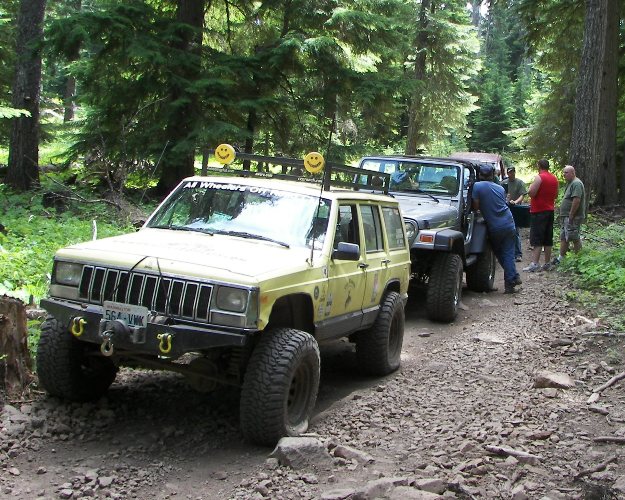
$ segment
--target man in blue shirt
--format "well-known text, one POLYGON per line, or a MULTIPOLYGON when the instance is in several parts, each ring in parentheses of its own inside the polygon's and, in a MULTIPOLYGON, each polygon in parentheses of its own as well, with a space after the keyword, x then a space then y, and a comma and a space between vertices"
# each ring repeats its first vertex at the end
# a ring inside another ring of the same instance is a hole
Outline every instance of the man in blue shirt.
POLYGON ((475 210, 480 210, 487 225, 490 243, 496 257, 504 271, 505 293, 514 293, 519 290, 514 287, 522 283, 515 264, 515 253, 516 227, 513 217, 506 200, 506 195, 503 187, 494 182, 494 168, 489 165, 482 165, 479 169, 479 181, 474 184, 472 192, 472 205, 475 210))

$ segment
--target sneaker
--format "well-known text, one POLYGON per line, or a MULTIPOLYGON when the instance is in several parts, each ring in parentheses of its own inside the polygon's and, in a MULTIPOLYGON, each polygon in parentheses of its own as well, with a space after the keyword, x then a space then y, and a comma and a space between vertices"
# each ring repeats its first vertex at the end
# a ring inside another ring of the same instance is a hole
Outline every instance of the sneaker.
POLYGON ((516 257, 515 258, 515 262, 522 262, 522 256, 518 256, 516 257))
POLYGON ((522 284, 522 279, 521 281, 520 275, 519 277, 518 274, 513 283, 513 286, 517 286, 522 284))
POLYGON ((552 266, 556 266, 560 264, 562 259, 562 257, 561 256, 557 256, 552 259, 550 263, 552 266))
POLYGON ((548 262, 543 265, 542 268, 543 271, 550 271, 554 269, 555 269, 556 266, 557 265, 552 262, 548 262))
POLYGON ((523 271, 528 272, 535 272, 543 269, 542 268, 540 265, 539 265, 533 262, 529 264, 531 265, 524 268, 523 267, 523 271))
POLYGON ((520 292, 520 290, 515 288, 514 286, 506 286, 505 291, 504 289, 504 294, 514 294, 520 292))

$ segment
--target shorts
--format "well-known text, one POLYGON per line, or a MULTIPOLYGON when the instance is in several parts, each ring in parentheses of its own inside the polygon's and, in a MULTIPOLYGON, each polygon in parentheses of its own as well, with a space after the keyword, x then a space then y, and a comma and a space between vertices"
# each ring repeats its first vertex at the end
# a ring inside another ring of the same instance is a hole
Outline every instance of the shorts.
POLYGON ((560 223, 561 227, 560 234, 560 241, 580 241, 580 228, 582 221, 582 217, 574 217, 572 221, 567 224, 568 217, 560 217, 560 223))
POLYGON ((530 245, 534 247, 540 247, 544 246, 549 247, 553 247, 553 237, 554 215, 554 211, 544 211, 542 212, 530 213, 530 245))

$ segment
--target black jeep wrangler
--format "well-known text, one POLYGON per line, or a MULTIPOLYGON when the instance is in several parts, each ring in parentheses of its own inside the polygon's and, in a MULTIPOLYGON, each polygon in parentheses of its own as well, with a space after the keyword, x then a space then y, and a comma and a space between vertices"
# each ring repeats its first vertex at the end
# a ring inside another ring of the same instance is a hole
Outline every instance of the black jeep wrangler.
MULTIPOLYGON (((394 156, 367 156, 360 160, 359 167, 368 171, 375 171, 392 175, 389 192, 399 201, 403 214, 410 245, 411 259, 411 286, 426 289, 426 308, 428 317, 433 321, 450 322, 456 318, 461 297, 464 271, 469 290, 480 292, 490 291, 493 287, 495 276, 495 257, 487 238, 487 232, 484 220, 471 206, 471 195, 478 165, 473 161, 459 159, 392 155, 394 156)), ((364 190, 368 181, 375 189, 375 178, 363 177, 360 182, 364 190)))

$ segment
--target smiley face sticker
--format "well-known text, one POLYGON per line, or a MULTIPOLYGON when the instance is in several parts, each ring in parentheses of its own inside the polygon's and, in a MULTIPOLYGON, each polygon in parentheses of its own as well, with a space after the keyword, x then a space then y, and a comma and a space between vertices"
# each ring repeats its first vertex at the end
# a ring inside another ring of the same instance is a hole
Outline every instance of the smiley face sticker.
POLYGON ((215 150, 215 157, 218 162, 224 165, 230 164, 234 161, 236 154, 234 149, 231 145, 227 144, 220 144, 215 150))
POLYGON ((308 172, 313 173, 317 173, 321 171, 325 165, 325 161, 323 157, 320 153, 316 152, 310 152, 305 156, 303 160, 304 162, 304 166, 308 172))

